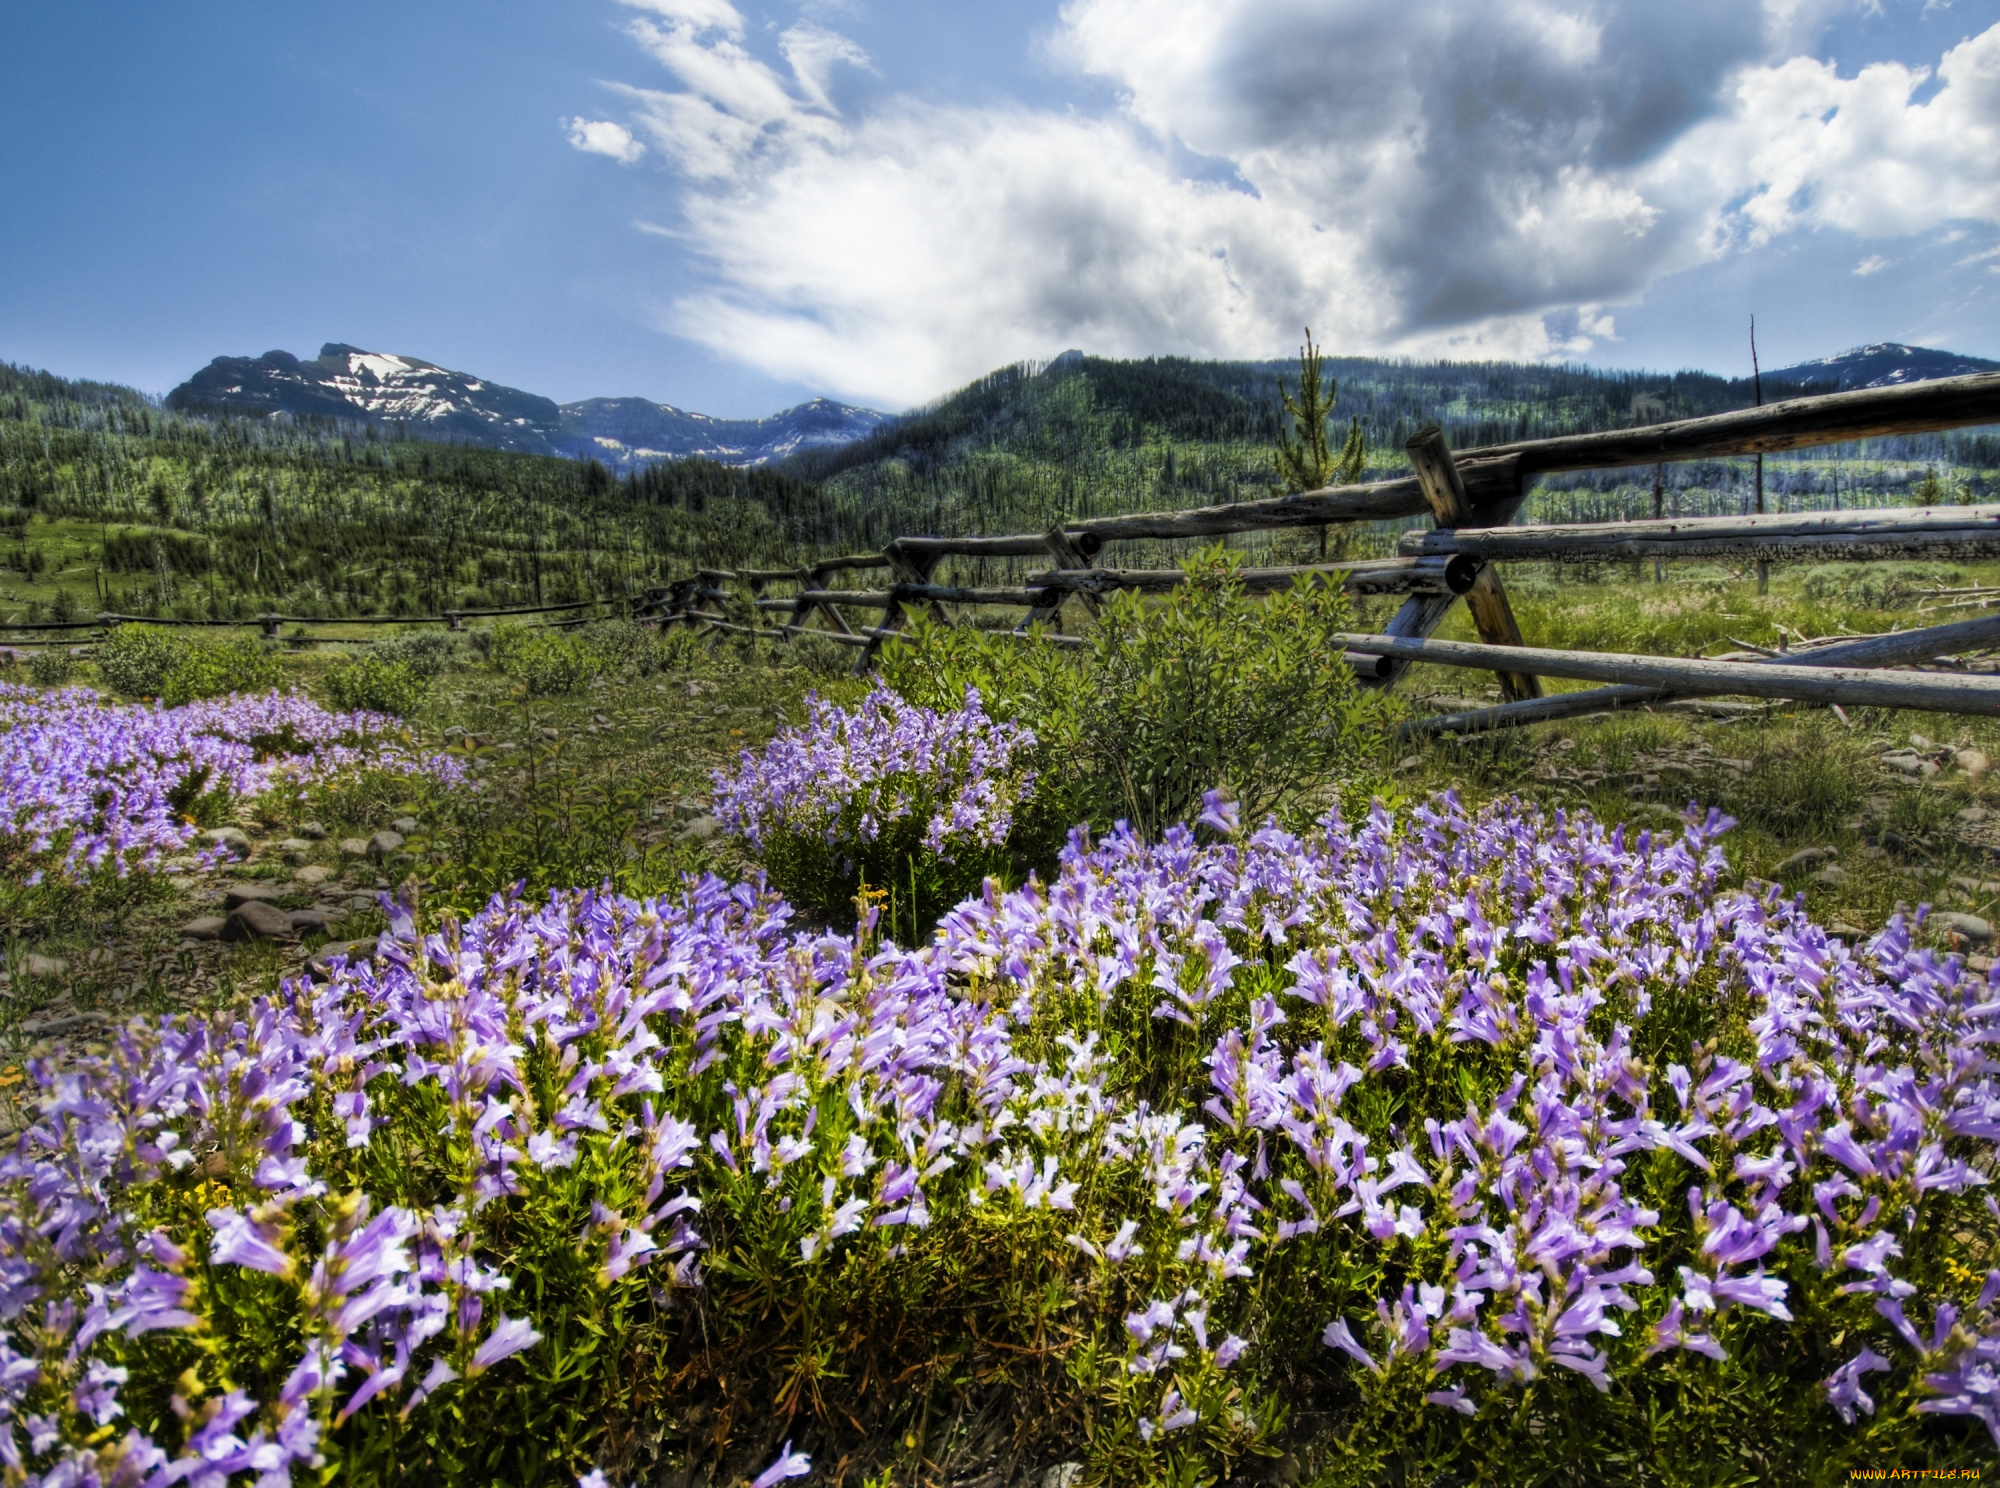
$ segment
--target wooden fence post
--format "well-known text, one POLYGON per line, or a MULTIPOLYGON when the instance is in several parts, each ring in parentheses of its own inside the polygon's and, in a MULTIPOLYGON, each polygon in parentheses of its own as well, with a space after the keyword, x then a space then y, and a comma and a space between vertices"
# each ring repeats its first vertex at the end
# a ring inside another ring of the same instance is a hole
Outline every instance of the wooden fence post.
MULTIPOLYGON (((1094 567, 1096 557, 1102 548, 1102 541, 1093 534, 1081 533, 1073 537, 1059 526, 1051 529, 1042 537, 1057 570, 1082 570, 1094 567)), ((1087 591, 1056 587, 1037 605, 1031 607, 1016 629, 1026 631, 1036 624, 1057 621, 1064 603, 1073 593, 1081 600, 1094 618, 1099 612, 1099 601, 1095 595, 1087 591)))
MULTIPOLYGON (((901 630, 904 623, 904 590, 909 587, 920 587, 927 584, 931 572, 938 562, 938 554, 912 554, 904 549, 899 540, 893 540, 883 548, 883 556, 888 561, 894 579, 890 587, 890 605, 881 622, 860 652, 855 669, 857 675, 865 674, 873 666, 886 635, 901 630)), ((940 606, 931 600, 929 609, 941 621, 946 619, 940 606)))
MULTIPOLYGON (((1456 528, 1476 521, 1474 507, 1440 428, 1434 425, 1419 432, 1406 446, 1424 495, 1439 528, 1456 528)), ((1491 645, 1523 646, 1523 639, 1497 570, 1490 565, 1481 569, 1464 596, 1482 641, 1491 645)), ((1523 673, 1501 672, 1496 674, 1506 701, 1520 701, 1542 696, 1539 678, 1523 673)))

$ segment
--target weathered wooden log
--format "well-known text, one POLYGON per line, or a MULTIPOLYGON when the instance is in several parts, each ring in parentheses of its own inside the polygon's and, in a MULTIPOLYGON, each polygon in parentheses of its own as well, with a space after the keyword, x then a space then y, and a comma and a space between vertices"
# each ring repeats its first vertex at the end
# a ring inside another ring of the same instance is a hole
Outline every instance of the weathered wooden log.
POLYGON ((963 537, 907 536, 899 540, 911 556, 929 556, 934 560, 949 556, 984 557, 1047 557, 1047 547, 1042 537, 1029 533, 995 536, 967 536, 963 537))
MULTIPOLYGON (((1246 592, 1269 593, 1287 589, 1299 579, 1313 575, 1340 576, 1345 592, 1361 594, 1423 593, 1434 594, 1465 593, 1481 569, 1479 560, 1418 560, 1391 558, 1336 563, 1241 569, 1237 574, 1246 592)), ((1162 593, 1185 583, 1185 574, 1180 569, 1095 569, 1057 570, 1032 576, 1034 586, 1060 587, 1103 595, 1125 589, 1162 593)))
POLYGON ((849 632, 836 632, 817 630, 802 626, 788 625, 781 628, 788 637, 802 634, 813 635, 836 643, 857 646, 866 646, 869 640, 866 636, 849 632))
MULTIPOLYGON (((2000 644, 2000 615, 1974 620, 1840 642, 1746 661, 1749 666, 1776 663, 1814 667, 1837 666, 1868 668, 1912 665, 2000 644)), ((1403 738, 1486 731, 1580 716, 1622 706, 1634 706, 1690 696, 1683 691, 1638 685, 1624 685, 1589 689, 1491 708, 1460 711, 1407 721, 1397 731, 1403 738)))
POLYGON ((855 554, 814 561, 811 567, 814 572, 823 573, 861 569, 889 568, 893 566, 886 554, 855 554))
MULTIPOLYGON (((1475 520, 1474 508, 1441 429, 1432 424, 1407 441, 1406 447, 1425 497, 1439 528, 1455 528, 1475 520)), ((1479 572, 1463 596, 1482 640, 1490 645, 1522 646, 1523 638, 1497 570, 1488 567, 1479 572)), ((1497 675, 1505 698, 1516 702, 1541 696, 1542 690, 1538 678, 1504 668, 1497 675)))
POLYGON ((1594 524, 1552 524, 1410 533, 1399 540, 1398 551, 1405 557, 1467 555, 1493 561, 1605 562, 1656 557, 1684 559, 1722 558, 1740 561, 1827 560, 1862 561, 1924 557, 1991 557, 2000 552, 2000 504, 1676 519, 1594 524))
POLYGON ((883 590, 828 590, 814 589, 801 592, 800 598, 821 606, 838 604, 866 608, 888 609, 894 601, 891 591, 883 590))
MULTIPOLYGON (((1104 541, 1143 539, 1172 540, 1360 521, 1385 520, 1425 514, 1430 511, 1416 477, 1170 512, 1142 513, 1074 521, 1065 525, 1070 533, 1088 533, 1104 541)), ((1496 460, 1480 459, 1475 452, 1459 456, 1459 468, 1470 500, 1476 507, 1507 498, 1517 489, 1517 467, 1512 455, 1496 460)))
POLYGON ((1612 468, 1693 459, 1775 452, 1858 440, 1880 435, 1922 432, 2000 422, 2000 373, 1985 373, 1901 385, 1797 398, 1750 409, 1642 427, 1554 437, 1468 451, 1462 458, 1516 457, 1524 474, 1612 468))
POLYGON ((1482 668, 1506 666, 1540 675, 1666 688, 1685 693, 1737 694, 1856 706, 1878 706, 1981 716, 2000 716, 2000 678, 1872 671, 1854 667, 1821 667, 1763 662, 1753 664, 1569 651, 1363 635, 1340 635, 1333 639, 1351 651, 1407 662, 1482 668))

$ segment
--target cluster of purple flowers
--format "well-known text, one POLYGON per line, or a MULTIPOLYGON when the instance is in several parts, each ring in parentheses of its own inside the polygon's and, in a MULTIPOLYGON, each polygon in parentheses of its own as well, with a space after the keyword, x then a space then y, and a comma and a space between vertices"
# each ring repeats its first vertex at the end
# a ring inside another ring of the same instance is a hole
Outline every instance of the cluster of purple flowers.
POLYGON ((238 800, 259 795, 283 780, 322 781, 363 768, 427 775, 448 782, 459 779, 458 766, 440 756, 422 756, 410 749, 399 721, 373 713, 332 713, 296 693, 230 697, 169 708, 156 704, 113 705, 83 687, 50 692, 0 682, 0 832, 34 862, 27 880, 36 884, 48 871, 67 878, 155 869, 168 856, 186 854, 209 863, 218 853, 191 853, 200 831, 177 802, 188 793, 220 792, 238 800))
POLYGON ((2000 988, 1914 946, 1898 921, 1859 956, 1774 895, 1718 891, 1720 818, 1659 838, 1511 804, 1469 814, 1445 797, 1406 816, 1245 834, 1212 805, 1217 840, 1074 837, 1053 880, 966 902, 920 950, 793 929, 786 905, 753 886, 702 880, 671 901, 569 893, 537 906, 509 899, 425 938, 399 920, 379 961, 292 984, 241 1025, 135 1024, 108 1055, 34 1067, 41 1105, 0 1174, 0 1464, 56 1482, 287 1481, 339 1421, 377 1400, 407 1410, 536 1341, 523 1278, 500 1270, 495 1225, 544 1213, 588 1213, 576 1234, 602 1288, 649 1286, 669 1314, 721 1232, 812 1287, 860 1248, 883 1267, 1011 1216, 1075 1249, 1082 1294, 1114 1305, 1098 1323, 1144 1440, 1175 1440, 1263 1350, 1258 1272, 1290 1262, 1391 1279, 1325 1320, 1324 1341, 1368 1377, 1420 1370, 1433 1406, 1469 1414, 1556 1369, 1606 1391, 1663 1356, 1721 1360, 1758 1330, 1787 1328, 1804 1297, 1845 1336, 1846 1359, 1823 1383, 1829 1423, 1875 1410, 1887 1372, 1898 1408, 1977 1417, 2000 1439, 2000 1276, 1932 1262, 1959 1231, 1968 1257, 2000 1233, 1985 1187, 2000 1136, 2000 988), (204 1323, 203 1266, 245 1266, 291 1283, 303 1347, 277 1397, 190 1400, 172 1453, 120 1424, 122 1375, 98 1340, 204 1323), (1642 1055, 1656 1002, 1692 996, 1728 1013, 1740 1043, 1642 1055), (1457 1055, 1466 1078, 1392 1122, 1371 1089, 1457 1055), (196 1163, 228 1196, 177 1231, 153 1196, 196 1163), (393 1129, 409 1191, 360 1193, 360 1153, 393 1129), (1624 1181, 1639 1157, 1676 1166, 1675 1207, 1649 1209, 1624 1181))
POLYGON ((1032 731, 987 717, 976 689, 968 687, 963 708, 944 712, 911 705, 879 683, 852 712, 813 695, 807 725, 781 730, 760 753, 743 752, 736 774, 716 773, 715 814, 724 827, 761 849, 780 833, 817 839, 831 846, 875 841, 893 824, 915 817, 923 823, 923 847, 948 861, 960 846, 999 846, 1012 830, 1014 810, 1034 792, 1034 777, 1025 762, 1036 741, 1032 731))

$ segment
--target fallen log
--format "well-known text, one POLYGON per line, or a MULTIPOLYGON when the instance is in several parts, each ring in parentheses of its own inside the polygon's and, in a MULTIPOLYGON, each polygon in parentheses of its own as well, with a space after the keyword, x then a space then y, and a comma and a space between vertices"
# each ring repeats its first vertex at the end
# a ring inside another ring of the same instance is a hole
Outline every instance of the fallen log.
POLYGON ((1366 635, 1338 635, 1332 638, 1351 653, 1405 662, 1494 669, 1503 667, 1528 674, 1640 686, 1686 694, 1734 694, 1853 706, 1876 706, 2000 718, 2000 678, 1887 672, 1862 667, 1764 662, 1745 663, 1583 652, 1366 635))
MULTIPOLYGON (((1909 665, 1954 656, 1962 652, 2000 644, 2000 615, 1886 635, 1849 639, 1733 664, 1760 666, 1778 662, 1807 667, 1843 666, 1869 668, 1909 665)), ((1613 708, 1690 697, 1683 691, 1639 685, 1598 688, 1487 708, 1463 710, 1405 722, 1398 731, 1400 737, 1425 737, 1439 734, 1477 732, 1576 717, 1613 708)))

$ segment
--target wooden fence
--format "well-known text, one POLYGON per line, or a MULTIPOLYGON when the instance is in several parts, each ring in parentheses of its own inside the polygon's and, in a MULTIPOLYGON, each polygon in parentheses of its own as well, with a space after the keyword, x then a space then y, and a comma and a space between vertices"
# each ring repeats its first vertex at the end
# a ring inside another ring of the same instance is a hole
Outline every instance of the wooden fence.
POLYGON ((1551 651, 1526 647, 1498 570, 1502 561, 1585 562, 1721 558, 1746 563, 2000 557, 2000 505, 1525 526, 1511 525, 1535 479, 1544 475, 1786 451, 1876 437, 2000 423, 2000 373, 1810 397, 1715 416, 1451 452, 1435 427, 1410 440, 1411 477, 1203 508, 1067 521, 1040 534, 896 537, 879 552, 830 557, 793 570, 700 571, 651 594, 638 612, 667 623, 786 638, 809 632, 856 648, 864 671, 914 608, 944 618, 947 606, 1018 610, 1017 633, 1079 644, 1058 633, 1065 607, 1075 602, 1094 615, 1103 596, 1122 590, 1165 591, 1183 580, 1178 569, 1121 568, 1102 561, 1114 544, 1208 538, 1430 515, 1434 529, 1405 534, 1391 558, 1244 569, 1246 588, 1265 593, 1322 573, 1352 594, 1401 595, 1405 601, 1380 636, 1343 636, 1347 663, 1369 684, 1390 687, 1416 662, 1495 671, 1505 703, 1412 724, 1416 732, 1465 731, 1539 721, 1668 697, 1731 694, 2000 716, 2000 679, 1896 670, 2000 644, 2000 616, 1881 638, 1848 638, 1806 654, 1714 661, 1551 651), (944 559, 1043 559, 1049 566, 1019 582, 997 586, 936 581, 944 559), (1474 618, 1480 645, 1428 639, 1461 598, 1474 618), (1609 686, 1543 698, 1542 676, 1608 681, 1609 686), (883 571, 888 584, 860 588, 847 576, 883 571))

